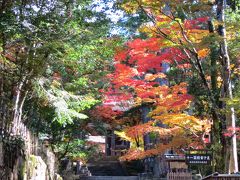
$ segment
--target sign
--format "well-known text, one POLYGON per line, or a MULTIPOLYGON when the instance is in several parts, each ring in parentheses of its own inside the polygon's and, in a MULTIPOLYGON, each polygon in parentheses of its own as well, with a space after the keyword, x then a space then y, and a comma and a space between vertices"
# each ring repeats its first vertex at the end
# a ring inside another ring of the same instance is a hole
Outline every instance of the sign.
POLYGON ((185 157, 186 163, 192 165, 190 164, 195 164, 210 165, 212 160, 212 152, 211 150, 207 150, 201 149, 203 150, 196 149, 198 150, 190 150, 186 151, 185 157))

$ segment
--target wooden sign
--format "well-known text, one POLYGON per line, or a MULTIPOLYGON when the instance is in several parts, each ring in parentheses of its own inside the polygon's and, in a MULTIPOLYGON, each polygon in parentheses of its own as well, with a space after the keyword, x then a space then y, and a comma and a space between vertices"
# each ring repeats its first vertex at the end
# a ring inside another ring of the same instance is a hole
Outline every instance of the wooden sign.
POLYGON ((202 150, 197 149, 195 150, 190 150, 186 151, 185 158, 187 164, 189 164, 210 165, 212 160, 212 151, 210 150, 200 149, 202 150))

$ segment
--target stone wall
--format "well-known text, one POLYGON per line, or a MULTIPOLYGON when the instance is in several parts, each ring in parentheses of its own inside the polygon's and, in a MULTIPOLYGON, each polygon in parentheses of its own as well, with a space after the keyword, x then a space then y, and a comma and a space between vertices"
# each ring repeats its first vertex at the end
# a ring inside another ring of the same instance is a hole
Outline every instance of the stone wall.
POLYGON ((30 131, 27 131, 24 141, 24 147, 20 148, 13 146, 10 151, 6 151, 6 147, 12 147, 11 144, 7 146, 3 142, 5 141, 0 141, 0 180, 7 180, 5 179, 14 180, 53 180, 58 179, 56 180, 61 180, 60 176, 56 174, 57 172, 56 159, 54 154, 51 149, 46 146, 40 142, 39 142, 37 137, 33 135, 30 131))
POLYGON ((23 175, 24 175, 24 180, 42 180, 47 179, 47 166, 40 156, 30 155, 28 159, 27 159, 25 171, 23 175))
POLYGON ((39 149, 39 154, 42 158, 46 164, 48 177, 47 180, 53 180, 56 172, 57 167, 57 163, 56 158, 53 152, 47 147, 43 144, 42 143, 39 149))
MULTIPOLYGON (((62 179, 54 170, 56 169, 51 169, 51 168, 55 166, 50 163, 51 157, 50 160, 44 161, 42 157, 41 156, 31 155, 26 159, 22 172, 23 180, 62 180, 62 179), (52 170, 50 172, 49 168, 50 169, 52 170), (49 166, 51 167, 48 167, 49 166)), ((54 160, 53 163, 54 165, 54 160)))

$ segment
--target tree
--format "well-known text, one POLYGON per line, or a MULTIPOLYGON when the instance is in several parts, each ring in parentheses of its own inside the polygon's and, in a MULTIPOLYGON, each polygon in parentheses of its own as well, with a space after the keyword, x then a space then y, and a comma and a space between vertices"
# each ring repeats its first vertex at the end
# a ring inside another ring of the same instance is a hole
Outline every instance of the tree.
MULTIPOLYGON (((178 151, 182 148, 187 148, 190 144, 195 147, 199 146, 203 147, 202 136, 203 132, 209 131, 210 127, 207 121, 199 120, 183 111, 189 107, 191 100, 191 96, 187 94, 187 83, 181 83, 177 85, 166 86, 166 75, 160 70, 164 70, 164 66, 159 64, 172 63, 175 61, 181 62, 184 56, 179 49, 171 48, 161 51, 160 49, 162 41, 156 38, 150 38, 145 40, 137 39, 128 42, 123 50, 118 52, 115 56, 115 71, 107 77, 110 77, 111 87, 106 92, 106 100, 102 107, 112 105, 112 108, 121 107, 122 101, 125 102, 127 108, 122 108, 122 111, 130 111, 137 108, 141 110, 141 107, 148 106, 153 110, 149 113, 150 120, 146 122, 139 120, 134 121, 136 124, 127 124, 124 118, 123 118, 117 119, 117 122, 122 122, 123 131, 116 132, 119 136, 128 141, 132 142, 132 148, 121 158, 125 160, 142 159, 146 157, 157 155, 164 152, 169 149, 173 149, 178 151), (154 134, 161 140, 149 147, 150 144, 143 144, 143 136, 150 133, 154 134), (179 56, 177 57, 171 53, 174 52, 179 52, 179 56)), ((128 115, 129 121, 133 120, 134 117, 128 115)), ((112 119, 112 121, 116 122, 116 118, 112 119)), ((124 117, 124 114, 120 116, 124 117)))
MULTIPOLYGON (((217 4, 217 15, 218 21, 222 24, 218 26, 218 31, 219 35, 223 37, 223 39, 220 43, 220 52, 222 57, 223 71, 223 81, 224 97, 229 97, 227 98, 233 99, 233 93, 232 86, 231 73, 232 75, 231 68, 231 64, 229 55, 228 51, 227 38, 225 23, 225 13, 226 1, 218 1, 217 4)), ((235 129, 236 127, 236 118, 235 111, 234 107, 230 107, 230 113, 226 118, 226 122, 227 126, 230 126, 233 130, 233 134, 231 138, 230 154, 229 169, 228 168, 229 173, 234 172, 234 173, 238 172, 238 165, 237 144, 237 137, 235 129)))
MULTIPOLYGON (((226 122, 230 122, 229 116, 221 112, 225 107, 220 98, 228 96, 227 90, 229 86, 229 76, 231 72, 228 64, 223 62, 219 53, 220 46, 222 39, 214 29, 214 20, 208 17, 214 17, 214 12, 211 10, 214 3, 205 1, 200 1, 193 4, 192 1, 179 1, 179 3, 162 1, 137 1, 123 1, 122 6, 124 10, 130 13, 135 13, 139 10, 142 10, 148 17, 149 23, 143 24, 140 30, 144 33, 151 39, 155 38, 156 43, 162 42, 160 45, 162 49, 172 49, 172 55, 175 55, 176 59, 174 62, 178 68, 176 70, 186 75, 179 77, 187 77, 187 80, 195 79, 204 93, 200 93, 190 88, 190 92, 197 94, 202 96, 195 96, 200 108, 206 109, 211 115, 210 117, 213 121, 212 131, 213 141, 213 145, 215 164, 218 171, 223 171, 224 168, 219 166, 226 163, 218 163, 223 161, 224 155, 229 163, 229 159, 225 155, 227 145, 223 133, 226 126, 226 122), (192 67, 192 71, 186 71, 190 66, 192 67), (178 62, 178 58, 182 59, 181 63, 178 62), (180 54, 180 56, 176 58, 176 54, 180 54), (201 7, 201 11, 199 11, 199 7, 201 7)), ((232 146, 235 153, 235 168, 230 168, 231 173, 237 171, 236 147, 232 146)), ((218 13, 225 6, 218 5, 218 13)), ((224 39, 232 37, 230 32, 224 39)), ((149 61, 154 62, 154 58, 150 56, 149 61)), ((231 23, 231 25, 236 26, 236 24, 231 23)), ((237 34, 233 36, 237 39, 237 34)), ((136 55, 135 59, 139 59, 136 55)), ((166 60, 170 55, 167 55, 166 60)), ((200 111, 199 113, 203 115, 200 111)))
POLYGON ((0 17, 1 21, 0 28, 0 51, 1 55, 0 60, 0 114, 1 132, 3 131, 11 136, 2 136, 7 137, 11 140, 13 136, 25 140, 26 132, 29 129, 39 137, 47 136, 54 151, 57 152, 60 158, 65 155, 76 156, 68 152, 70 148, 76 153, 77 149, 86 155, 85 142, 87 132, 87 111, 99 101, 98 88, 104 86, 96 80, 103 76, 108 69, 113 51, 115 45, 119 42, 118 38, 109 37, 109 27, 111 23, 103 12, 94 11, 92 1, 51 1, 50 4, 45 1, 27 1, 23 0, 11 1, 4 0, 0 2, 0 17), (79 138, 82 139, 81 143, 77 143, 79 138))

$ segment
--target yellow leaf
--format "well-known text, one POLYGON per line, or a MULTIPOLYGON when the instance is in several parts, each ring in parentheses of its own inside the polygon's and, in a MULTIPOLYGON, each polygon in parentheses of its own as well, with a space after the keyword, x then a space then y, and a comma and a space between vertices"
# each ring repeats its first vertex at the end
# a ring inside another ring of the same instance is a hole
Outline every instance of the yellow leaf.
POLYGON ((198 56, 199 58, 203 58, 207 56, 209 53, 209 49, 205 48, 198 51, 198 56))

